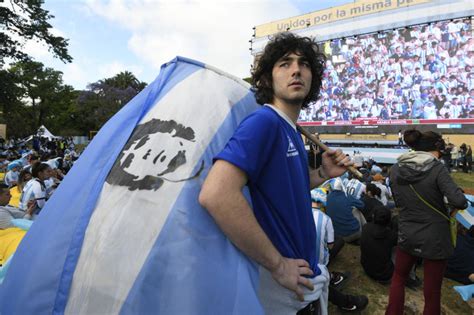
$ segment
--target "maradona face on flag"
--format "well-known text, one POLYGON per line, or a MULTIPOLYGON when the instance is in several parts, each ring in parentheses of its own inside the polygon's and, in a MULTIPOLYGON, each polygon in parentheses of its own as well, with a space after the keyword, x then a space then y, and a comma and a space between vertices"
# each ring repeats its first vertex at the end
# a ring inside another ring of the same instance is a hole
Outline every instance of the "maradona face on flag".
POLYGON ((201 185, 212 163, 212 159, 224 146, 240 122, 258 107, 247 83, 201 64, 181 57, 163 66, 159 77, 112 118, 99 132, 47 204, 16 252, 5 280, 0 289, 0 314, 72 313, 95 314, 263 314, 262 309, 257 297, 258 279, 257 267, 230 243, 197 200, 201 185))
POLYGON ((186 152, 190 151, 195 144, 195 133, 193 129, 182 125, 173 120, 169 121, 163 121, 159 119, 153 119, 143 124, 138 125, 117 160, 111 172, 107 178, 108 183, 114 185, 126 186, 131 190, 139 189, 152 190, 156 190, 160 188, 164 181, 173 182, 179 182, 198 177, 204 168, 204 161, 202 161, 199 169, 193 174, 188 174, 186 166, 187 161, 186 152), (166 148, 163 144, 169 144, 166 148))

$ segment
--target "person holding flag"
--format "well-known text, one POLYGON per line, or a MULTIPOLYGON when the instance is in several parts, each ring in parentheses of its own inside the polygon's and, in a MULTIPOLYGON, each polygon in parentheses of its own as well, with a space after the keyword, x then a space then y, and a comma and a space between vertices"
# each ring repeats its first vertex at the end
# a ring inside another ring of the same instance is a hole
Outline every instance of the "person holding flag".
POLYGON ((327 313, 327 286, 329 279, 326 267, 319 264, 316 255, 315 228, 311 207, 310 190, 328 179, 342 175, 353 162, 339 150, 324 152, 321 168, 309 170, 307 156, 301 136, 297 130, 296 123, 301 109, 317 99, 319 92, 326 59, 312 39, 288 33, 282 33, 273 38, 267 45, 252 76, 257 101, 262 107, 243 120, 225 147, 214 159, 214 163, 202 187, 198 200, 208 211, 228 238, 246 255, 260 264, 259 298, 267 314, 294 314, 301 310, 314 309, 312 302, 320 298, 322 314, 327 313), (245 185, 249 188, 252 208, 242 192, 245 185))

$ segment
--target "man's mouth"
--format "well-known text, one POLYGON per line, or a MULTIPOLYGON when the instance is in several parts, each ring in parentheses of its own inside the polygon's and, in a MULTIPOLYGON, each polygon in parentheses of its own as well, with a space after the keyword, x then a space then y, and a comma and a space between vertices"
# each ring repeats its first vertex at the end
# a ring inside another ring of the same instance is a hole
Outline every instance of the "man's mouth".
POLYGON ((290 83, 289 86, 303 86, 303 83, 299 81, 297 81, 290 83))

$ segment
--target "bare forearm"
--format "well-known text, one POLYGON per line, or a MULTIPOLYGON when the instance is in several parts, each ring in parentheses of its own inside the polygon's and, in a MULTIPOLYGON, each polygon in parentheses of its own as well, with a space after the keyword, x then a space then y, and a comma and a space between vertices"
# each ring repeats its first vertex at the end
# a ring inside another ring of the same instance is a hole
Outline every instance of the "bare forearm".
POLYGON ((203 207, 205 207, 227 237, 245 254, 253 259, 266 268, 271 271, 276 268, 282 258, 280 254, 269 239, 257 221, 253 212, 242 193, 242 188, 245 184, 247 180, 246 175, 241 170, 230 164, 224 161, 217 161, 211 170, 203 186, 199 197, 199 201, 203 207))
POLYGON ((269 239, 257 221, 252 210, 241 192, 237 194, 226 195, 221 198, 215 198, 213 203, 207 205, 207 209, 226 236, 245 254, 253 259, 266 268, 271 271, 275 269, 280 262, 281 256, 269 239))

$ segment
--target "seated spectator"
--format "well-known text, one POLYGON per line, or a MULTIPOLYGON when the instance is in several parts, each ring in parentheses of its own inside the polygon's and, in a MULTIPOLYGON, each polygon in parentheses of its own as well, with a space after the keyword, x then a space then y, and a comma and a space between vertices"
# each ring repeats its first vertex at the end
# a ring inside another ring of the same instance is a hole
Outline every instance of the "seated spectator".
POLYGON ((361 257, 361 264, 366 274, 371 278, 377 281, 384 282, 390 281, 394 270, 394 265, 392 261, 392 252, 397 243, 397 231, 392 229, 391 228, 391 214, 390 210, 382 205, 378 205, 374 210, 373 222, 369 222, 363 227, 360 241, 361 257))
POLYGON ((375 184, 381 191, 381 193, 379 199, 385 207, 386 205, 387 207, 388 202, 392 197, 387 187, 384 183, 386 179, 380 174, 378 173, 373 176, 373 179, 372 184, 375 184))
POLYGON ((334 230, 331 218, 325 214, 325 208, 327 204, 327 194, 324 189, 320 188, 311 190, 311 194, 313 214, 318 235, 321 230, 328 232, 321 234, 327 236, 322 245, 328 247, 324 249, 318 249, 320 263, 327 265, 333 260, 345 244, 344 240, 342 238, 334 236, 334 230), (329 254, 328 258, 320 256, 327 251, 329 254))
POLYGON ((7 186, 12 187, 16 185, 18 181, 19 174, 19 170, 21 165, 17 162, 11 162, 7 167, 7 172, 5 176, 4 181, 7 186))
POLYGON ((448 260, 445 276, 446 277, 466 285, 474 283, 474 230, 472 227, 470 231, 459 225, 457 237, 457 241, 454 253, 448 260))
POLYGON ((32 177, 31 173, 26 170, 22 170, 20 173, 17 185, 11 188, 10 191, 12 197, 10 200, 9 206, 10 205, 15 207, 19 207, 20 198, 24 187, 28 181, 32 179, 32 177))
POLYGON ((51 175, 51 168, 47 164, 38 162, 37 164, 33 165, 32 169, 32 173, 33 179, 28 182, 25 186, 22 193, 20 200, 20 209, 26 211, 27 208, 30 201, 34 201, 35 209, 33 213, 33 219, 39 214, 41 210, 44 206, 47 200, 46 187, 44 181, 48 179, 51 175))
POLYGON ((28 156, 28 164, 23 167, 23 169, 31 173, 32 169, 32 166, 38 162, 39 162, 39 157, 37 155, 33 154, 32 154, 28 156))
MULTIPOLYGON (((330 260, 334 258, 336 254, 334 251, 339 251, 343 246, 345 242, 341 239, 337 239, 335 243, 333 226, 330 218, 321 210, 326 203, 326 193, 321 189, 314 189, 311 193, 313 215, 316 227, 316 233, 317 251, 318 263, 321 264, 328 265, 330 260), (331 254, 331 248, 333 251, 331 254)), ((330 272, 331 278, 329 288, 329 293, 328 300, 342 310, 348 312, 358 312, 364 309, 368 303, 368 297, 361 295, 351 295, 345 294, 339 291, 338 287, 343 281, 347 280, 347 275, 339 272, 330 272)))
POLYGON ((357 199, 361 199, 362 194, 365 193, 366 189, 366 185, 356 178, 351 174, 350 173, 349 178, 350 179, 344 180, 344 184, 347 194, 351 195, 355 198, 357 199))
POLYGON ((23 218, 27 219, 30 218, 34 207, 30 205, 26 212, 19 209, 19 208, 8 206, 11 196, 8 186, 0 183, 0 229, 4 229, 8 228, 13 227, 11 221, 14 219, 23 218))
POLYGON ((333 186, 333 191, 328 195, 327 202, 327 213, 332 220, 336 236, 340 236, 347 242, 357 242, 361 234, 362 227, 366 222, 364 215, 359 211, 365 206, 362 201, 355 198, 350 195, 346 195, 342 190, 342 182, 338 177, 333 186))
POLYGON ((372 222, 373 220, 374 209, 383 206, 383 205, 380 201, 381 190, 375 185, 371 183, 369 183, 366 188, 366 192, 362 198, 361 200, 364 202, 364 208, 360 210, 363 214, 367 222, 372 222))

